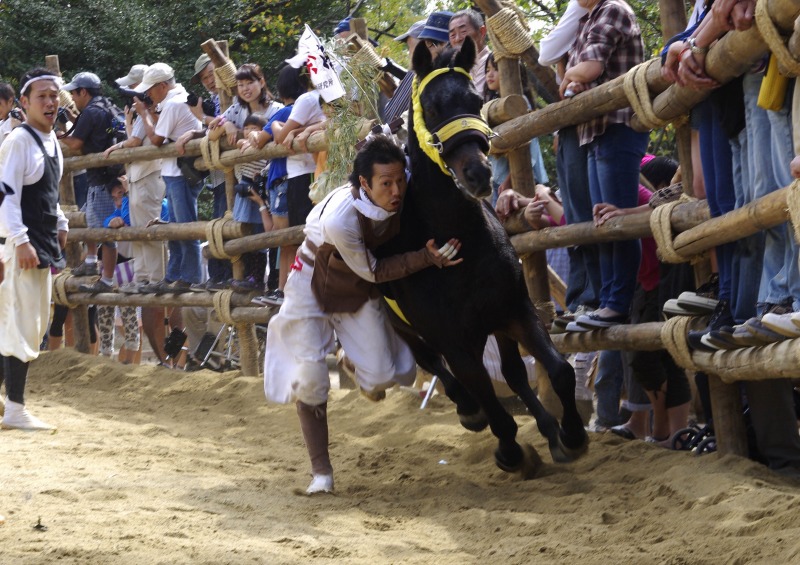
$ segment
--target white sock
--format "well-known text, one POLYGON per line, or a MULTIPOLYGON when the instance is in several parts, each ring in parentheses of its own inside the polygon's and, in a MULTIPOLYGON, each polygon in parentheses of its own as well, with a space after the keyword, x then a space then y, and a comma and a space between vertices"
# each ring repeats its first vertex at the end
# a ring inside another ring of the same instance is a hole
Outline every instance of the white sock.
POLYGON ((98 261, 98 256, 96 255, 87 255, 84 261, 88 264, 96 264, 98 261))

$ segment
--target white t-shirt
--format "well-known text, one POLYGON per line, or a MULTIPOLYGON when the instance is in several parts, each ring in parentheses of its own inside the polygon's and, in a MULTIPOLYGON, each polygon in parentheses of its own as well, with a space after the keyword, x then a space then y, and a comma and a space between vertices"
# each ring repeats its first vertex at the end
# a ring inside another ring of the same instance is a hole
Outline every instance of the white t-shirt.
POLYGON ((0 121, 0 146, 3 142, 13 129, 12 124, 12 120, 9 116, 7 119, 0 121))
MULTIPOLYGON (((28 242, 27 228, 22 222, 21 203, 22 187, 38 182, 44 174, 44 156, 35 140, 25 128, 18 127, 9 134, 0 148, 0 182, 4 188, 10 188, 14 194, 7 194, 0 207, 0 235, 16 246, 28 242)), ((54 131, 47 135, 34 128, 34 132, 40 137, 47 153, 51 157, 57 154, 59 162, 59 177, 63 171, 63 156, 54 131)), ((68 230, 68 221, 57 205, 57 230, 62 231, 68 230)))
MULTIPOLYGON (((323 121, 325 121, 325 116, 320 104, 320 95, 318 91, 314 90, 303 94, 298 97, 294 104, 290 115, 287 121, 292 120, 303 126, 323 121)), ((296 155, 292 155, 287 158, 287 174, 288 178, 294 178, 306 174, 313 173, 317 167, 312 154, 302 153, 296 155)))
MULTIPOLYGON (((182 85, 177 84, 168 93, 166 97, 160 104, 161 112, 154 131, 156 135, 175 141, 186 132, 199 130, 201 126, 200 122, 194 115, 186 102, 188 94, 182 85)), ((162 175, 173 177, 182 176, 176 158, 164 158, 162 164, 162 175)))
POLYGON ((566 10, 554 29, 540 41, 538 63, 543 66, 548 66, 556 64, 565 55, 566 55, 576 41, 579 24, 581 18, 588 13, 588 10, 580 6, 576 0, 571 0, 568 5, 566 10))
MULTIPOLYGON (((163 165, 161 159, 147 161, 134 161, 127 164, 127 175, 130 182, 138 181, 153 173, 161 170, 163 165)), ((151 146, 152 143, 146 133, 143 120, 137 116, 132 128, 131 137, 135 137, 142 140, 142 146, 151 146)))

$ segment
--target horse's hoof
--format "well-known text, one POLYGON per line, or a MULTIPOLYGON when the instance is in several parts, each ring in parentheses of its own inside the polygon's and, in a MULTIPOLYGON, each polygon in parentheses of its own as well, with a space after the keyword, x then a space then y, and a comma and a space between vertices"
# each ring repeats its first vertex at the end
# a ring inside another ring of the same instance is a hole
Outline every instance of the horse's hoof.
POLYGON ((550 452, 555 463, 568 463, 577 459, 585 453, 588 449, 588 435, 583 443, 573 448, 566 446, 562 440, 561 434, 559 434, 558 441, 554 444, 550 444, 550 452))
POLYGON ((489 425, 488 419, 482 408, 479 411, 473 414, 459 414, 459 419, 462 426, 469 431, 478 432, 483 431, 489 425))
POLYGON ((529 480, 534 478, 543 465, 543 462, 537 451, 530 444, 522 444, 520 452, 520 458, 516 463, 512 464, 503 460, 499 452, 495 451, 495 461, 497 466, 502 470, 509 473, 519 473, 522 480, 529 480))

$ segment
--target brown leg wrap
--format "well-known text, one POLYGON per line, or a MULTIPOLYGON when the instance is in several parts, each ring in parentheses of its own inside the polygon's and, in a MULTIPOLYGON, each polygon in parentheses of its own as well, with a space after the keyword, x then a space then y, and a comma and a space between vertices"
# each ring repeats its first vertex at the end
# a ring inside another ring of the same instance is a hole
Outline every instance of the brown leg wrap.
POLYGON ((316 475, 330 475, 333 471, 329 456, 328 441, 327 403, 314 407, 297 400, 296 405, 303 435, 311 462, 312 473, 316 475))

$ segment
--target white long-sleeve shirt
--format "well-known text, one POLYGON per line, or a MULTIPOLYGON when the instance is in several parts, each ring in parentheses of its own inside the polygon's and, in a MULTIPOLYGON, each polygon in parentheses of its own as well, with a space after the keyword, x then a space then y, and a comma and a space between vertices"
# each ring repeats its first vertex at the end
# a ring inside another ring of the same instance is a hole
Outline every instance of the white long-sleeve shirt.
MULTIPOLYGON (((0 207, 0 237, 6 238, 7 242, 17 246, 29 241, 26 226, 22 223, 21 200, 23 186, 31 185, 39 181, 44 174, 44 155, 31 135, 23 127, 18 127, 9 134, 0 148, 0 186, 11 189, 14 194, 7 194, 0 207)), ((63 156, 54 131, 46 134, 34 129, 34 131, 41 139, 48 156, 58 156, 59 164, 59 174, 63 174, 63 156)), ((68 231, 68 222, 59 205, 57 208, 57 230, 68 231)))
POLYGON ((570 49, 575 42, 577 35, 580 19, 590 11, 580 6, 576 0, 571 0, 568 5, 566 10, 554 29, 546 36, 541 40, 539 48, 539 64, 543 66, 548 66, 556 64, 570 49))

